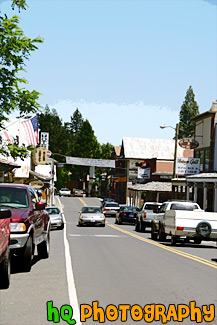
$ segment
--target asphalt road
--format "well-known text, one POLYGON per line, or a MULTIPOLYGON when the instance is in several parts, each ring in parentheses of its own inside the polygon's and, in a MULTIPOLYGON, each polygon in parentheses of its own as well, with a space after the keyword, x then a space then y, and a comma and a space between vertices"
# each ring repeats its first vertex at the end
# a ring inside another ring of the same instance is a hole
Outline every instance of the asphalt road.
MULTIPOLYGON (((169 242, 163 243, 152 241, 149 232, 137 233, 132 225, 114 225, 114 218, 107 218, 106 227, 77 227, 78 212, 83 205, 100 205, 99 200, 95 198, 60 198, 64 208, 66 223, 64 231, 51 231, 51 253, 49 259, 37 261, 37 255, 30 273, 20 273, 18 268, 14 267, 9 290, 0 290, 0 325, 18 325, 29 324, 36 325, 53 324, 53 321, 47 322, 46 301, 53 301, 53 305, 59 309, 66 304, 73 309, 73 317, 79 323, 78 308, 82 308, 82 317, 88 317, 87 312, 93 313, 98 321, 93 319, 93 315, 86 319, 86 324, 98 324, 105 314, 105 323, 121 324, 121 318, 125 316, 124 307, 126 311, 127 320, 124 324, 143 323, 148 323, 147 318, 136 322, 141 316, 141 311, 145 306, 146 316, 157 317, 157 312, 162 308, 162 315, 159 322, 154 318, 152 324, 160 324, 164 321, 169 324, 178 323, 173 322, 178 305, 182 305, 194 315, 192 305, 194 301, 197 307, 217 305, 217 251, 216 244, 204 242, 200 245, 188 244, 172 247, 169 242), (97 301, 100 308, 98 314, 95 312, 97 301), (119 317, 116 321, 110 322, 115 319, 117 310, 119 310, 119 317)), ((182 324, 192 324, 197 322, 189 317, 183 320, 182 324)), ((60 318, 59 325, 68 323, 60 318)), ((217 318, 210 323, 217 324, 217 318)), ((201 309, 196 309, 199 316, 201 309)), ((178 317, 182 314, 180 310, 178 317)))

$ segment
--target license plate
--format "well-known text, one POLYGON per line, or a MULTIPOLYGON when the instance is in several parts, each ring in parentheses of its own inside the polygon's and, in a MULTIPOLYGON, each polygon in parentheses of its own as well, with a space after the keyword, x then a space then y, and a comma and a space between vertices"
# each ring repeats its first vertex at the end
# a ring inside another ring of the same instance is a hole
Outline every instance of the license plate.
POLYGON ((94 218, 93 220, 92 218, 91 222, 95 222, 94 218))
POLYGON ((129 217, 134 217, 134 215, 130 214, 129 217))

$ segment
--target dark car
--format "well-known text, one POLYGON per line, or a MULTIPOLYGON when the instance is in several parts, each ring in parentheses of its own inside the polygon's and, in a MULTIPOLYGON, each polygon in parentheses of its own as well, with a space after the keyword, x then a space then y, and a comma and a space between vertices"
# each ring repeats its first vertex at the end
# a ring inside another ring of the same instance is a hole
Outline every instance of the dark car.
POLYGON ((119 224, 126 223, 135 224, 137 215, 139 210, 139 208, 135 206, 122 206, 120 209, 119 213, 116 216, 115 223, 119 224))
POLYGON ((101 201, 102 207, 104 207, 106 203, 113 202, 115 202, 115 199, 109 198, 104 198, 102 202, 101 201))

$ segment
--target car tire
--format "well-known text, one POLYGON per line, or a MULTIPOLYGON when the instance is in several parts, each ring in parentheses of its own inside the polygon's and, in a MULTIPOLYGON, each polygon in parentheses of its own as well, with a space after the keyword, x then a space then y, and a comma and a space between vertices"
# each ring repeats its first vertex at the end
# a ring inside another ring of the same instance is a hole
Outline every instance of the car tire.
POLYGON ((105 227, 105 224, 102 224, 101 227, 105 227))
POLYGON ((118 224, 121 225, 122 223, 122 222, 120 218, 118 224))
POLYGON ((209 237, 212 231, 212 228, 209 222, 205 222, 203 221, 199 223, 196 228, 196 233, 200 236, 205 237, 209 237))
POLYGON ((62 224, 59 228, 60 230, 64 229, 64 223, 62 223, 62 224))
POLYGON ((195 238, 194 241, 195 244, 201 244, 202 240, 199 238, 195 238))
POLYGON ((164 231, 163 233, 161 226, 159 229, 159 234, 158 234, 160 242, 161 241, 165 241, 166 239, 166 235, 164 231))
POLYGON ((141 220, 140 231, 143 232, 144 232, 146 228, 143 222, 141 220))
POLYGON ((32 237, 29 237, 25 246, 22 258, 23 262, 22 269, 26 272, 30 272, 32 264, 32 261, 34 256, 33 241, 32 237))
POLYGON ((155 232, 151 231, 151 239, 153 240, 157 240, 158 236, 159 235, 155 232))
POLYGON ((135 224, 135 231, 139 232, 140 230, 140 224, 138 223, 138 219, 135 224))
POLYGON ((49 257, 50 251, 50 230, 48 230, 47 236, 45 241, 44 241, 37 246, 38 254, 39 258, 45 259, 49 257))
POLYGON ((11 264, 11 256, 9 248, 7 248, 6 256, 0 264, 0 289, 7 289, 9 287, 10 283, 11 264))
POLYGON ((177 242, 177 238, 175 236, 171 236, 171 245, 174 246, 175 246, 177 242))

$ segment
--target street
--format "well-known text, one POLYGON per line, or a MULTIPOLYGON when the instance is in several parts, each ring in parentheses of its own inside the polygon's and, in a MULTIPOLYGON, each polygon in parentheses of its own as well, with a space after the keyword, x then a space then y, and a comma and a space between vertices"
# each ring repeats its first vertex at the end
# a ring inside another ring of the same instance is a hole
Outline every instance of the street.
MULTIPOLYGON (((86 324, 96 324, 103 320, 103 310, 107 312, 104 319, 106 324, 112 321, 119 325, 122 321, 127 324, 140 323, 148 323, 147 319, 141 318, 141 310, 148 305, 154 305, 166 311, 161 313, 157 309, 160 322, 155 317, 152 323, 175 323, 174 308, 181 305, 193 306, 195 301, 195 307, 207 306, 206 314, 208 322, 212 318, 208 311, 209 306, 217 303, 217 247, 215 242, 204 242, 200 245, 190 244, 179 244, 175 247, 170 245, 169 239, 166 243, 151 240, 150 232, 136 233, 134 225, 115 225, 113 217, 108 217, 105 228, 97 227, 77 227, 78 211, 85 205, 101 205, 98 198, 82 198, 62 197, 58 199, 64 207, 64 212, 66 223, 64 230, 52 230, 51 235, 51 250, 49 259, 37 260, 36 254, 31 271, 27 273, 20 273, 18 265, 13 265, 10 288, 0 291, 0 325, 19 325, 24 324, 41 325, 55 322, 48 321, 46 302, 53 301, 52 306, 60 310, 63 305, 71 306, 73 311, 72 319, 80 323, 78 312, 81 306, 83 320, 86 319, 86 324), (99 312, 94 314, 92 307, 97 305, 96 301, 98 301, 99 312), (123 305, 137 305, 132 309, 124 309, 123 305), (167 314, 170 305, 174 305, 172 314, 167 314), (119 318, 115 319, 115 314, 119 310, 119 318), (126 313, 127 320, 123 321, 126 313), (108 311, 112 309, 113 313, 108 311)), ((185 324, 197 323, 190 311, 190 316, 180 320, 185 324)), ((59 324, 72 324, 64 314, 60 314, 59 324)), ((217 324, 217 318, 210 323, 217 324)), ((154 316, 150 311, 148 317, 154 316)), ((199 309, 196 314, 200 317, 199 309)), ((202 315, 202 323, 207 323, 205 322, 202 315)))

